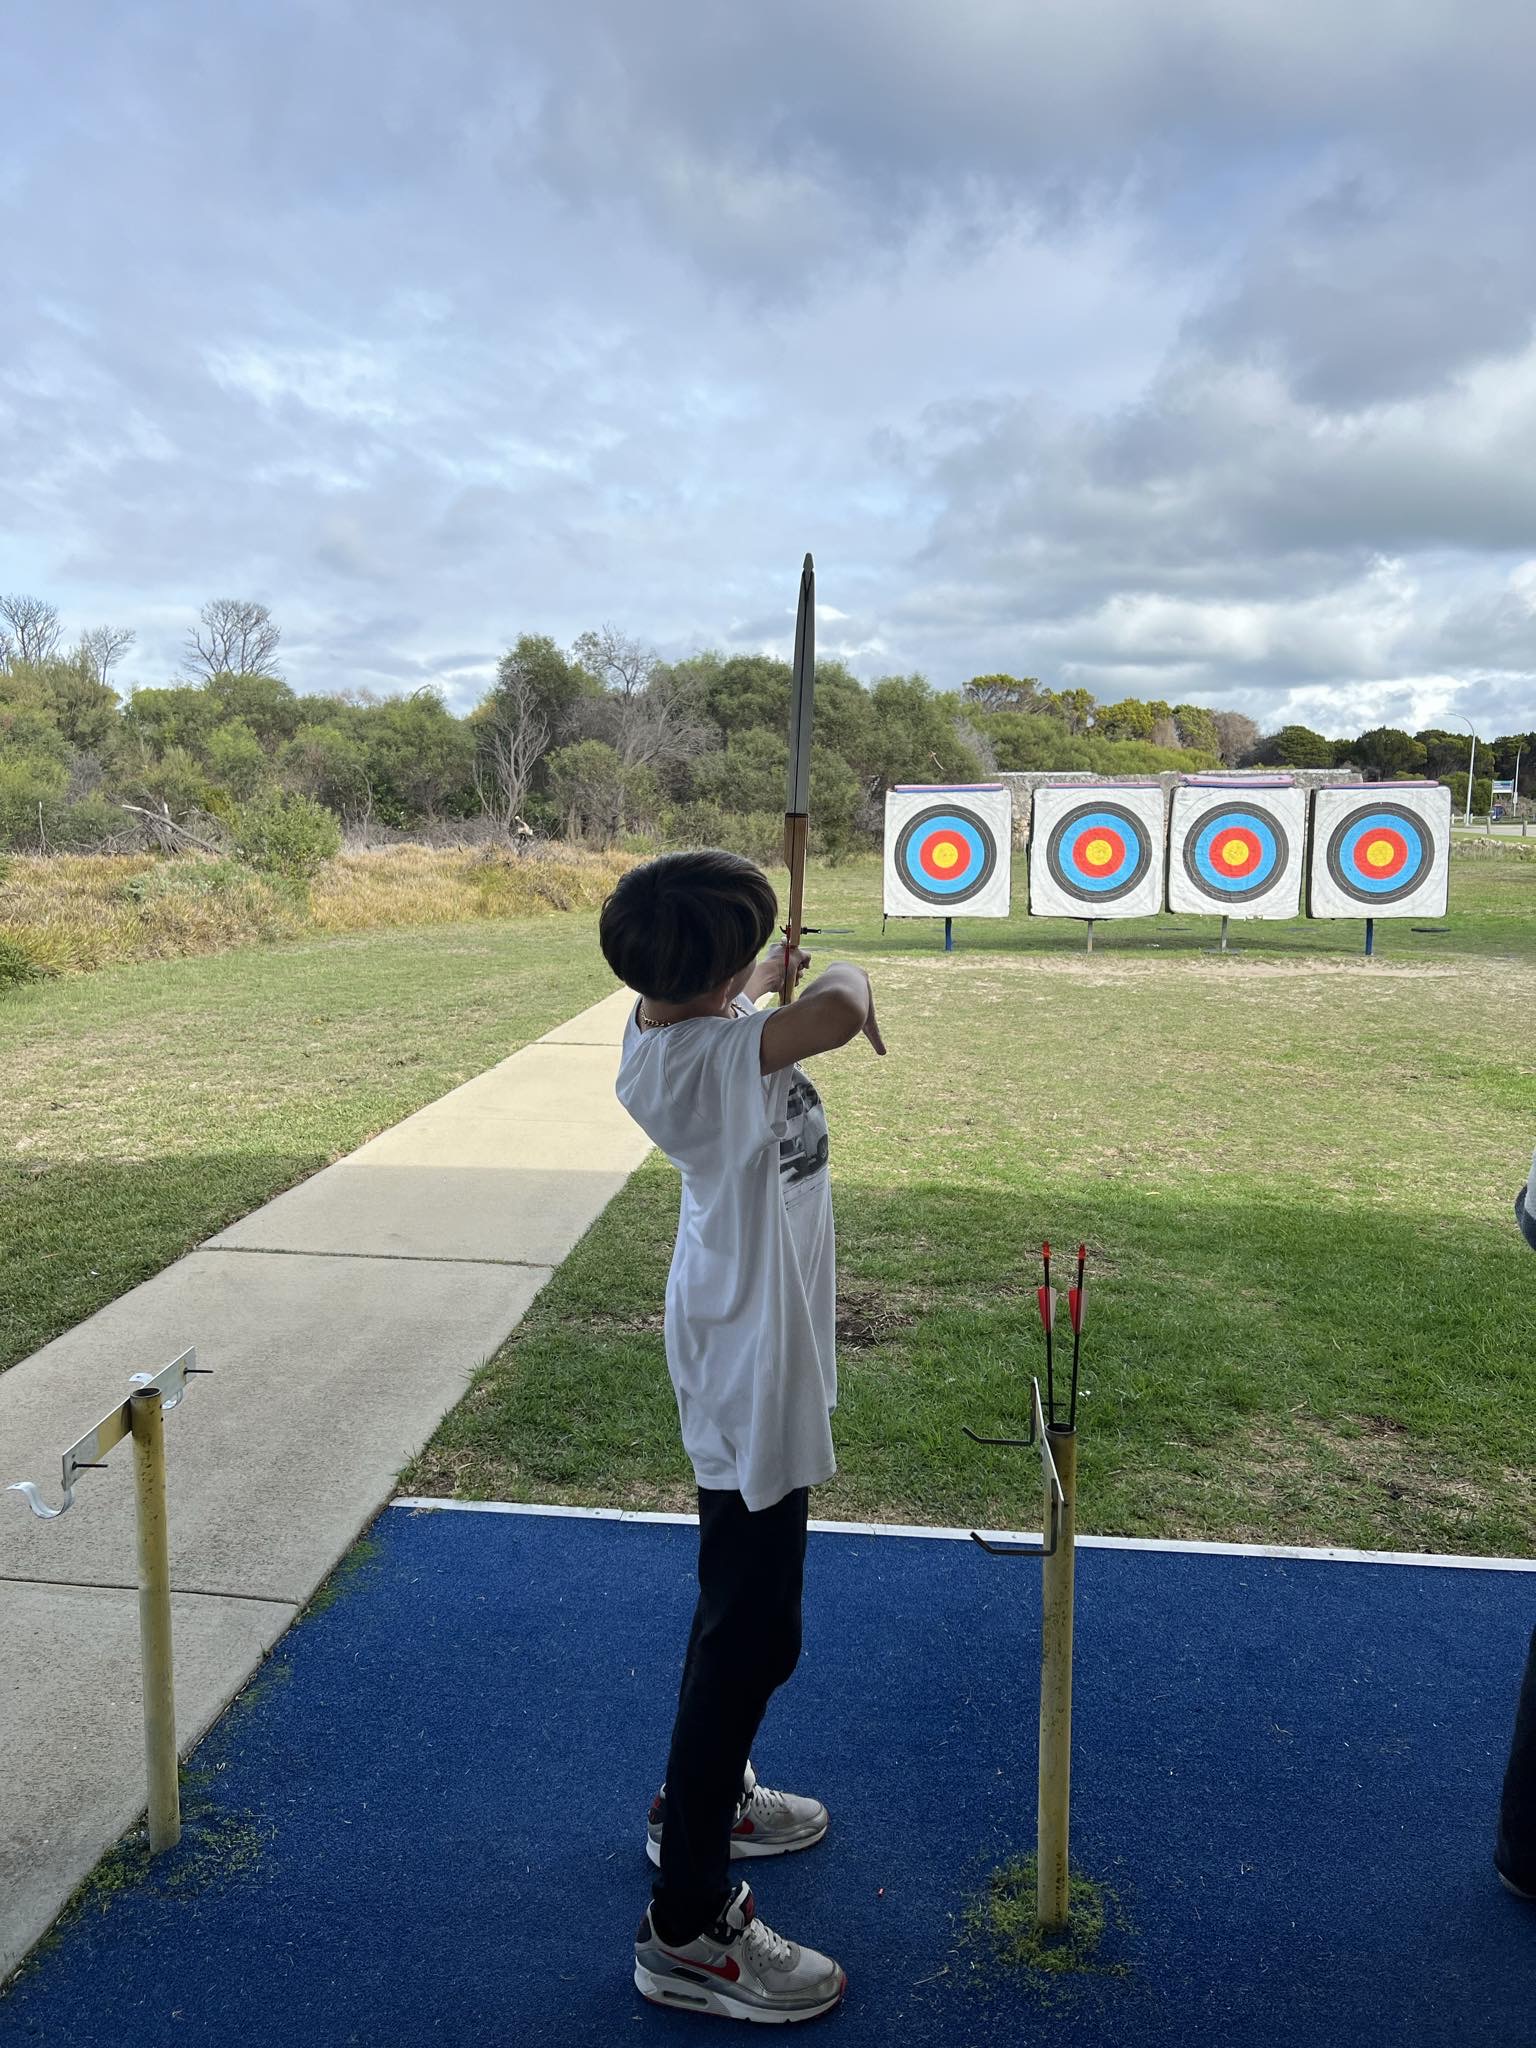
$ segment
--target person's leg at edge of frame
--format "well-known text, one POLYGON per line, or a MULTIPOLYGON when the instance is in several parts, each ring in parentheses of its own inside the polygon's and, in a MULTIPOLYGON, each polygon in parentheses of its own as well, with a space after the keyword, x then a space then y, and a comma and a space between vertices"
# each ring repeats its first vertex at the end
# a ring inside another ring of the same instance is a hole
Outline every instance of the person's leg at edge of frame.
POLYGON ((1532 1634, 1525 1666, 1502 1793, 1498 1833, 1495 1850, 1495 1865, 1506 1884, 1521 1895, 1536 1899, 1536 1630, 1532 1634))
POLYGON ((666 1775, 666 1817, 659 1875, 653 1890, 653 1924, 663 1940, 682 1946, 715 1922, 734 1888, 730 1874, 730 1837, 750 1750, 771 1695, 791 1675, 799 1659, 809 1493, 802 1487, 769 1508, 751 1513, 737 1491, 700 1489, 699 1595, 684 1667, 666 1775))

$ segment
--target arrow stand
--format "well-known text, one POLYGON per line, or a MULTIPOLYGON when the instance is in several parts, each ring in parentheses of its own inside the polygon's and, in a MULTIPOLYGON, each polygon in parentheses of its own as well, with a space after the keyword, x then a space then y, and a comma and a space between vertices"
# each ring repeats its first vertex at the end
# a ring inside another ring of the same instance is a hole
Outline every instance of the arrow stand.
POLYGON ((1076 1415, 1084 1291, 1085 1245, 1078 1249, 1077 1285, 1069 1293, 1073 1348, 1067 1420, 1056 1421, 1052 1334, 1057 1296, 1050 1284, 1050 1249, 1044 1249, 1046 1283, 1038 1292, 1046 1336, 1047 1394, 1043 1401, 1038 1377, 1032 1380, 1030 1435, 1023 1439, 983 1437, 967 1427, 964 1433, 978 1445, 1039 1448, 1043 1486, 1043 1533, 1040 1545, 997 1544, 972 1531, 972 1539, 991 1556, 1038 1558, 1043 1563, 1037 1807, 1037 1925, 1048 1934, 1065 1932, 1069 1917, 1070 1863, 1070 1810, 1076 1494, 1076 1415))

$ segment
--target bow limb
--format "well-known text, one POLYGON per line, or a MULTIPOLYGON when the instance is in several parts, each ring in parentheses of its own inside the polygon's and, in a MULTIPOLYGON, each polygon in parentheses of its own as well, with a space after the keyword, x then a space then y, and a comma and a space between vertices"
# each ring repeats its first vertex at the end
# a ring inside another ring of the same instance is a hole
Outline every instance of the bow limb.
POLYGON ((804 930, 804 885, 808 838, 809 791, 815 664, 815 581, 812 555, 805 554, 797 608, 791 693, 784 854, 790 880, 780 1004, 788 1004, 794 997, 793 953, 799 946, 804 930))
POLYGON ((805 869, 808 844, 808 815, 804 813, 786 814, 784 847, 785 859, 790 878, 787 917, 784 929, 783 971, 779 999, 781 1006, 793 1000, 794 992, 793 954, 800 944, 803 931, 805 869))

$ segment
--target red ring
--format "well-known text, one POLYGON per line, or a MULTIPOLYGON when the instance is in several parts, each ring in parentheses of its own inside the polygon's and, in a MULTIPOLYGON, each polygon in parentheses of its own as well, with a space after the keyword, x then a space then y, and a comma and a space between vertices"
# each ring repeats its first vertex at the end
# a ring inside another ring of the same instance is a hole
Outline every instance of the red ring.
POLYGON ((1378 826, 1360 834, 1353 849, 1353 864, 1360 875, 1367 879, 1380 879, 1396 875, 1405 867, 1411 854, 1405 837, 1394 829, 1378 826), (1390 863, 1379 866, 1366 862, 1365 851, 1367 845, 1385 840, 1391 846, 1394 854, 1390 863))
POLYGON ((926 838, 918 850, 919 863, 926 874, 937 880, 949 882, 963 876, 970 863, 970 850, 963 838, 951 831, 941 830, 926 838), (932 857, 939 846, 952 846, 958 857, 953 866, 947 868, 937 865, 932 857))
POLYGON ((1239 879, 1247 877, 1259 866, 1264 856, 1262 845, 1256 833, 1247 827, 1233 826, 1219 832, 1211 843, 1209 853, 1211 865, 1219 876, 1227 876, 1239 879), (1240 844, 1245 851, 1242 863, 1229 863, 1222 856, 1226 847, 1234 843, 1240 844))
POLYGON ((1116 873, 1127 859, 1124 838, 1112 828, 1097 824, 1082 828, 1074 839, 1070 851, 1071 864, 1082 874, 1096 880, 1104 873, 1116 873), (1107 840, 1112 848, 1113 858, 1101 868, 1091 867, 1080 854, 1084 841, 1099 838, 1107 840))

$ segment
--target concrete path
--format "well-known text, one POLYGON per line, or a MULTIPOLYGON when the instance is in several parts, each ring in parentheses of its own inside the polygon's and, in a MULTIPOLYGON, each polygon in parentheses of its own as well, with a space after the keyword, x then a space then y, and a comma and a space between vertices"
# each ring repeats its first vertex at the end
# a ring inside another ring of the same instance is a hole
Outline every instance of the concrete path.
MULTIPOLYGON (((178 1732, 185 1753, 220 1713, 381 1504, 477 1368, 506 1338, 552 1271, 645 1156, 648 1144, 612 1096, 617 1051, 631 997, 620 991, 260 1209, 0 1377, 0 1483, 31 1477, 56 1505, 60 1453, 127 1393, 130 1372, 158 1368, 190 1345, 214 1377, 196 1380, 167 1420, 178 1732)), ((104 1471, 83 1475, 72 1512, 53 1523, 34 1518, 19 1495, 0 1495, 0 1982, 48 1927, 68 1895, 144 1808, 131 1449, 120 1446, 104 1471)))

